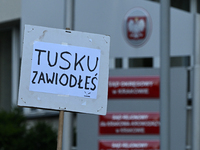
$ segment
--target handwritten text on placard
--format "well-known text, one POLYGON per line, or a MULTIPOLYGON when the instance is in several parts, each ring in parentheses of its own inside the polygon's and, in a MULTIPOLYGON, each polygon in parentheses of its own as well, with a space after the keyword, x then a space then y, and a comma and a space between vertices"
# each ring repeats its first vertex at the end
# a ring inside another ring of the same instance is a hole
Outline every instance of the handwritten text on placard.
POLYGON ((95 49, 68 45, 57 44, 41 42, 35 41, 33 47, 32 66, 31 70, 30 85, 29 90, 32 91, 50 93, 57 94, 74 96, 91 98, 96 99, 97 95, 98 81, 99 74, 100 56, 101 53, 99 49, 95 49))

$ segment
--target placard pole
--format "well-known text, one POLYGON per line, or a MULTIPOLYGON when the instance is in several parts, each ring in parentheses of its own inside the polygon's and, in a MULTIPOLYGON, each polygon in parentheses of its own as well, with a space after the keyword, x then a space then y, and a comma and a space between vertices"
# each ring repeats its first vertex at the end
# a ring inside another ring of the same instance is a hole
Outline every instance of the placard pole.
POLYGON ((57 145, 57 150, 62 150, 62 144, 63 130, 64 115, 64 111, 62 110, 60 110, 59 115, 59 125, 58 130, 57 145))

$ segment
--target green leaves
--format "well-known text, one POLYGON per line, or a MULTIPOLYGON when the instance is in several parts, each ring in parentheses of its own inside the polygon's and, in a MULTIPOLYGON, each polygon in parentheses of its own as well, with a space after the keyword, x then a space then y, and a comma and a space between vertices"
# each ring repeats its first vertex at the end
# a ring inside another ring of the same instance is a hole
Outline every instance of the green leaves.
POLYGON ((26 135, 26 144, 25 142, 26 147, 29 147, 29 150, 34 150, 38 149, 45 150, 55 150, 56 148, 57 143, 56 138, 57 140, 57 135, 55 131, 52 130, 51 126, 43 122, 38 122, 31 128, 29 130, 26 135))
POLYGON ((8 112, 1 110, 0 113, 0 150, 33 150, 38 149, 47 150, 56 149, 57 141, 57 136, 56 131, 53 130, 51 126, 43 122, 38 122, 28 130, 26 127, 26 119, 23 115, 21 110, 17 108, 9 112, 8 112))

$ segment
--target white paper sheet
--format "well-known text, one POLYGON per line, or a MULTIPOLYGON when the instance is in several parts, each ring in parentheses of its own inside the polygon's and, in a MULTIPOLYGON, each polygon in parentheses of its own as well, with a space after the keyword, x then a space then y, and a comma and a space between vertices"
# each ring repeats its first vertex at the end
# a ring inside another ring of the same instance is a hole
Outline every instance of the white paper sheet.
POLYGON ((65 45, 49 43, 34 41, 33 51, 32 62, 29 91, 32 91, 49 93, 75 96, 96 99, 97 95, 97 91, 99 74, 100 56, 101 52, 99 49, 95 49, 84 47, 80 47, 69 45, 65 45))

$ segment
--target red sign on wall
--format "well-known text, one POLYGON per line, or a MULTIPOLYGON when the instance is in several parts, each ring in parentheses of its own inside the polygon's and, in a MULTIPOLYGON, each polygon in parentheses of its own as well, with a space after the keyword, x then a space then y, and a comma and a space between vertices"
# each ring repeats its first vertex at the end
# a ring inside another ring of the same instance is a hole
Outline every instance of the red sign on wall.
POLYGON ((121 134, 128 135, 126 134, 131 135, 129 134, 135 135, 154 134, 159 134, 160 122, 160 116, 158 112, 143 112, 135 113, 131 112, 129 113, 107 113, 107 115, 105 116, 99 116, 99 134, 102 135, 123 135, 121 134))
POLYGON ((159 98, 160 79, 158 76, 151 76, 145 77, 146 76, 142 77, 110 77, 109 80, 108 95, 108 99, 112 99, 129 98, 159 98))
POLYGON ((159 140, 148 140, 132 141, 127 140, 115 141, 114 141, 103 140, 99 141, 99 150, 160 150, 160 144, 159 140))

